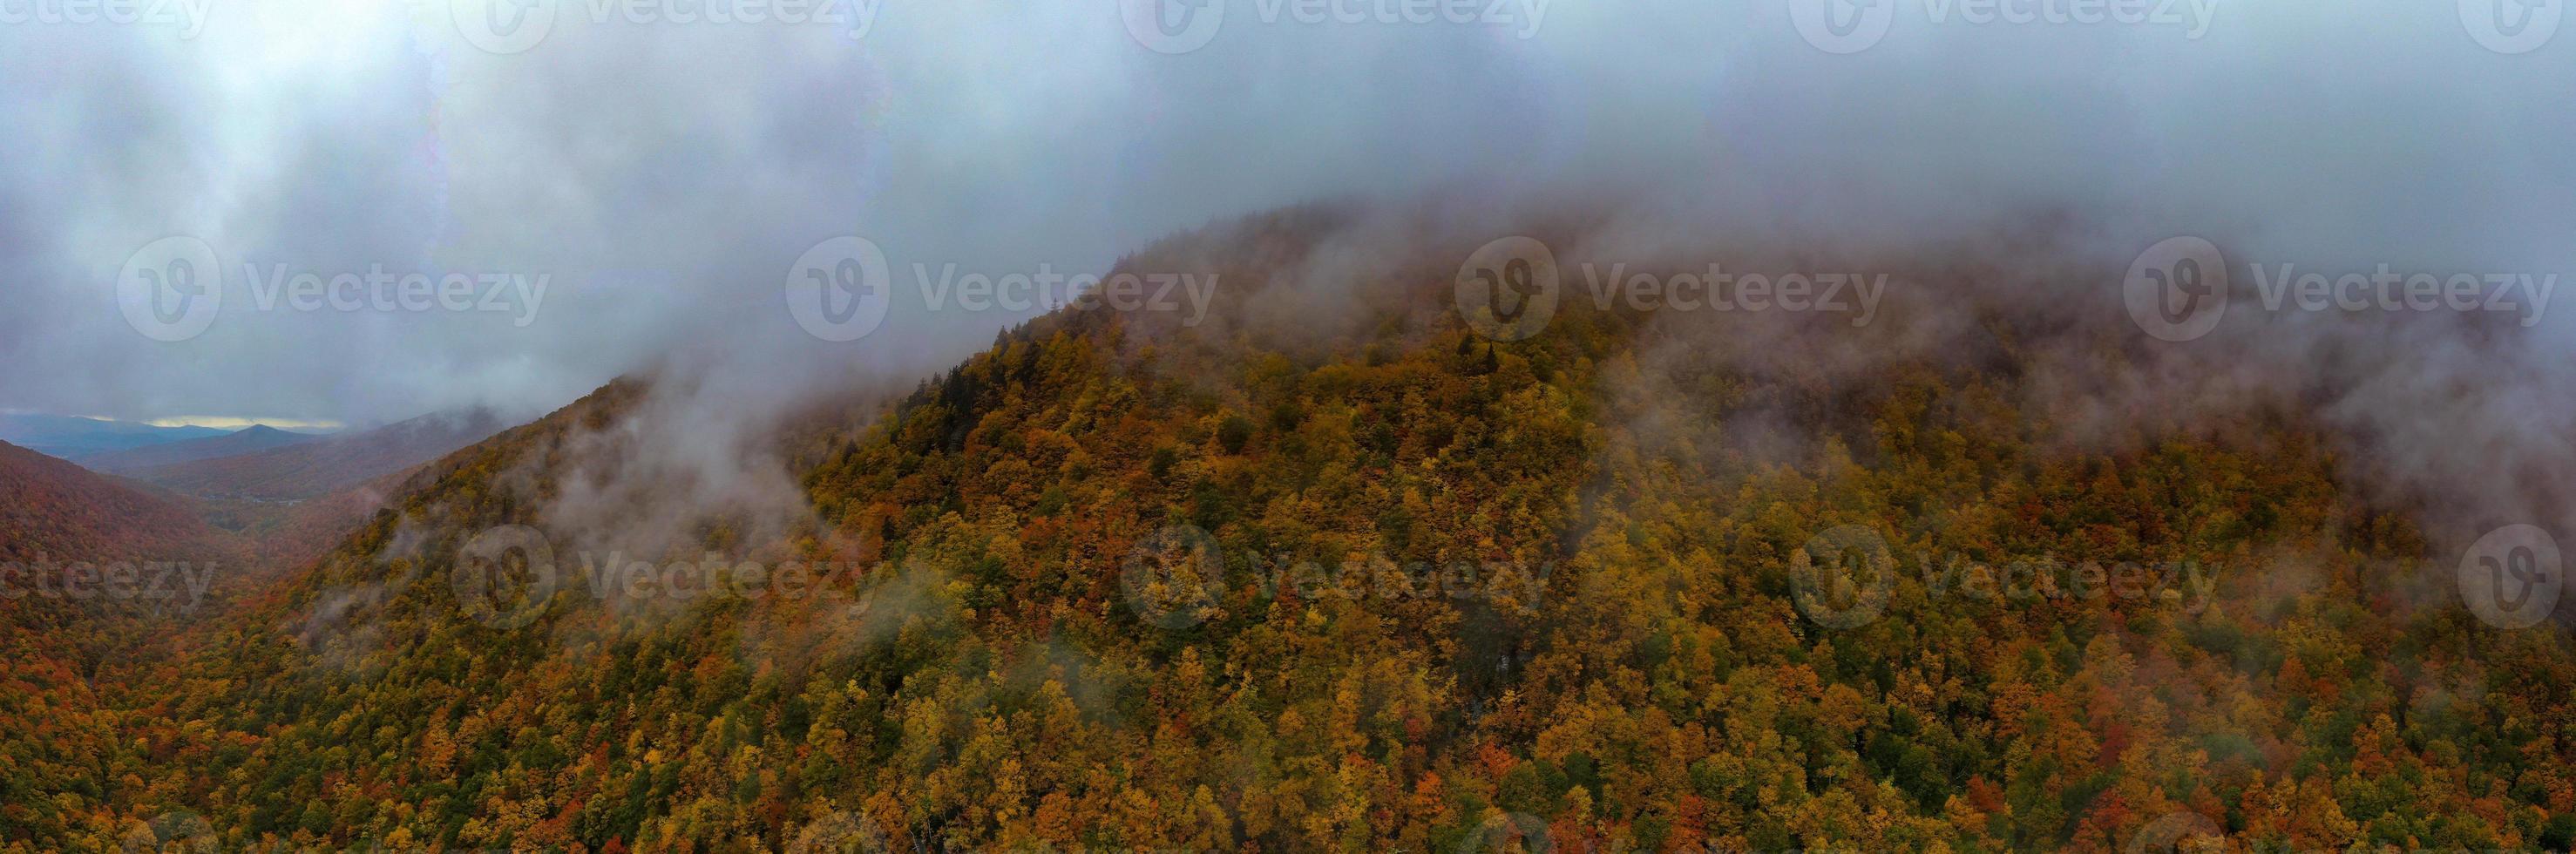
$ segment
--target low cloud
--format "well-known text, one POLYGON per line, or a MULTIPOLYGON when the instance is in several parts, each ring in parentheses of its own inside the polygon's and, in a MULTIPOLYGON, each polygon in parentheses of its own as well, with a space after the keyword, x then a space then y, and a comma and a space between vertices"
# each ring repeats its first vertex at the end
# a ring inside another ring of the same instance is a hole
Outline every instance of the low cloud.
MULTIPOLYGON (((603 435, 599 466, 571 482, 557 520, 575 529, 660 500, 593 475, 614 470, 784 519, 799 511, 786 467, 743 448, 818 393, 907 387, 1045 306, 934 309, 897 287, 886 323, 854 343, 807 335, 786 307, 791 264, 825 240, 857 234, 882 247, 890 269, 1101 272, 1165 234, 1317 199, 1371 212, 1245 309, 1333 328, 1378 271, 1426 246, 1473 246, 1536 224, 1563 233, 1562 260, 1690 269, 1722 254, 1744 265, 1834 263, 1895 274, 1869 334, 1821 338, 1758 319, 1728 325, 1742 359, 1798 362, 1827 380, 1957 340, 1995 303, 2034 323, 2118 329, 2117 270, 2159 239, 2200 235, 2245 266, 2558 274, 2576 271, 2576 162, 2560 150, 2575 128, 2576 34, 2529 46, 2501 43, 2448 3, 2349 15, 2329 7, 2192 5, 2193 26, 1975 19, 1904 1, 1865 47, 1836 53, 1799 29, 1804 0, 1553 6, 1512 23, 1269 18, 1238 2, 1201 45, 1149 44, 1105 1, 1031 7, 874 3, 865 28, 595 20, 571 3, 535 44, 497 54, 465 37, 451 4, 211 7, 193 32, 141 24, 0 25, 0 106, 15 119, 0 151, 0 407, 143 418, 190 413, 366 424, 476 404, 543 412, 626 373, 676 370, 670 392, 603 435), (550 289, 520 312, 260 307, 251 290, 272 272, 366 275, 545 277, 550 289), (115 283, 137 249, 174 234, 205 241, 225 304, 203 334, 173 342, 140 335, 115 299, 115 283)), ((2506 330, 2460 317, 2233 311, 2209 339, 2128 353, 2119 371, 2070 346, 2034 381, 2077 427, 2274 399, 2309 404, 2353 439, 2374 482, 2486 520, 2564 507, 2545 448, 2570 425, 2569 311, 2506 330)))

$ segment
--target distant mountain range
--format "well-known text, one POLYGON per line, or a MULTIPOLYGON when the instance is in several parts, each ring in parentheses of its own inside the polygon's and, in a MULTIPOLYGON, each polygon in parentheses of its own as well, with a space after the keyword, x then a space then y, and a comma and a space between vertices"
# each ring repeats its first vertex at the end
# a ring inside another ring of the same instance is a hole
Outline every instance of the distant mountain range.
POLYGON ((143 423, 40 414, 0 414, 0 441, 97 472, 133 478, 193 497, 287 503, 322 496, 406 470, 487 438, 508 426, 489 411, 473 410, 432 414, 371 429, 335 434, 310 434, 260 425, 234 430, 205 427, 162 427, 143 423))
POLYGON ((316 440, 324 437, 258 425, 220 435, 144 446, 74 458, 75 462, 91 470, 124 474, 157 467, 247 454, 316 440))
POLYGON ((269 447, 246 452, 121 469, 117 472, 178 492, 205 498, 276 502, 297 501, 326 495, 425 463, 494 435, 508 426, 490 411, 472 411, 429 415, 360 432, 294 441, 265 434, 242 438, 239 444, 269 443, 269 447))
POLYGON ((57 415, 0 413, 0 440, 35 452, 62 459, 74 459, 169 443, 226 436, 230 431, 207 427, 163 427, 149 424, 57 415))

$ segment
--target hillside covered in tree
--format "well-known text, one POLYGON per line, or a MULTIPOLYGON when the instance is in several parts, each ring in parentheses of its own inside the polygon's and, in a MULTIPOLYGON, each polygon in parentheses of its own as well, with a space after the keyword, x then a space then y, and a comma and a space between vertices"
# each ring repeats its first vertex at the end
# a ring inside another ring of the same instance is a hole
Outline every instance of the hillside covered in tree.
MULTIPOLYGON (((1924 292, 1864 329, 1844 315, 1718 317, 1594 304, 1574 273, 1548 327, 1518 341, 1478 335, 1451 296, 1459 262, 1483 240, 1353 245, 1353 234, 1413 234, 1321 207, 1289 211, 1171 239, 1122 262, 1122 269, 1210 271, 1226 283, 1206 320, 1077 304, 1009 331, 987 352, 888 400, 822 403, 756 434, 786 493, 666 464, 648 413, 689 391, 670 378, 632 379, 432 464, 330 554, 183 634, 160 685, 128 685, 110 760, 28 778, 72 794, 0 813, 0 850, 94 850, 129 840, 369 849, 658 850, 2107 850, 2207 833, 2236 848, 2567 848, 2576 842, 2576 661, 2560 626, 2503 631, 2449 597, 2451 560, 2392 493, 2365 487, 2334 427, 2286 396, 2104 411, 2069 373, 2143 362, 2134 331, 1989 299, 1999 288, 2064 272, 1930 256, 1905 277, 1924 292), (1828 578, 1837 567, 1887 581, 1856 596, 1828 578)), ((1559 247, 1584 246, 1590 224, 1578 219, 1532 232, 1559 247)))
POLYGON ((11 723, 0 731, 0 845, 55 847, 83 820, 93 821, 114 782, 111 769, 136 767, 142 759, 121 740, 137 723, 135 707, 152 701, 137 693, 167 690, 174 631, 161 619, 194 610, 223 573, 241 569, 241 553, 182 502, 13 445, 0 444, 0 661, 0 719, 11 723))

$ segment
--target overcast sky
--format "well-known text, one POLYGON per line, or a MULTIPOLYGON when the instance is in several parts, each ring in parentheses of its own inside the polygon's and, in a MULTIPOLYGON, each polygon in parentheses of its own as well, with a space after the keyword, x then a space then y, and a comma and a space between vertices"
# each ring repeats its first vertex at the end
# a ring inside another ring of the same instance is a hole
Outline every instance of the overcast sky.
MULTIPOLYGON (((1445 193, 1504 201, 1544 191, 1594 193, 1870 232, 2053 210, 2101 219, 2137 239, 2205 232, 2257 258, 2314 267, 2566 273, 2576 264, 2576 34, 2556 33, 2564 3, 2149 3, 2147 22, 2051 23, 2052 14, 2104 8, 2065 0, 2008 3, 2039 18, 1982 22, 1944 0, 1877 0, 1851 28, 1805 30, 1805 0, 1433 4, 1343 0, 1318 22, 1264 0, 1212 0, 1193 17, 1130 18, 1115 0, 1026 3, 867 1, 817 22, 670 20, 752 0, 535 4, 150 1, 142 21, 108 21, 66 0, 0 0, 0 409, 151 419, 194 416, 362 423, 481 403, 525 413, 551 408, 670 352, 719 352, 790 374, 853 369, 915 375, 941 367, 1039 307, 923 306, 913 271, 1097 273, 1150 239, 1217 219, 1320 197, 1445 193), (791 313, 787 283, 817 245, 855 234, 883 250, 894 293, 890 319, 857 341, 823 341, 791 313), (466 282, 467 291, 298 307, 293 278, 373 274, 466 282), (119 298, 141 275, 221 289, 210 320, 119 298)), ((2564 343, 2572 312, 2546 315, 2535 340, 2564 343)))

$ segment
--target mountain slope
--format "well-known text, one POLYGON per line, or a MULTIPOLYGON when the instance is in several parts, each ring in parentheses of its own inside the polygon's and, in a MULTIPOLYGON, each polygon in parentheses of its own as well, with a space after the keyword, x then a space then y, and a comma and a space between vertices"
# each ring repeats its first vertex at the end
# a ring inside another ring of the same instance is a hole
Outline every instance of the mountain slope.
POLYGON ((221 436, 226 431, 203 427, 161 427, 144 424, 62 416, 0 413, 0 440, 40 453, 66 459, 181 441, 221 436))
POLYGON ((76 461, 91 470, 127 474, 149 468, 253 453, 317 440, 321 437, 291 432, 259 425, 216 436, 172 442, 81 457, 76 461))
POLYGON ((165 703, 193 738, 166 743, 167 783, 129 800, 124 814, 201 813, 226 844, 616 850, 929 849, 1468 850, 1552 844, 1559 850, 2116 850, 2200 830, 2251 845, 2562 848, 2576 837, 2576 728, 2558 708, 2576 685, 2576 660, 2561 632, 2495 630, 2439 594, 2453 571, 2408 517, 2353 488, 2322 430, 2300 412, 2257 404, 2199 412, 2186 430, 2133 418, 2116 434, 2077 435, 2040 360, 2126 362, 2128 342, 2045 315, 1994 313, 1953 325, 1855 330, 1838 317, 1705 320, 1566 302, 1544 335, 1503 343, 1476 337, 1455 312, 1448 275, 1471 247, 1435 242, 1350 266, 1344 220, 1302 210, 1167 242, 1127 261, 1130 269, 1208 269, 1239 283, 1198 327, 1163 314, 1078 307, 1034 322, 871 417, 788 424, 767 442, 795 477, 782 510, 747 475, 722 483, 666 461, 651 413, 690 398, 670 379, 625 382, 450 457, 305 575, 200 635, 165 703), (1875 595, 1819 582, 1824 567, 1893 552, 1875 595))
POLYGON ((171 500, 150 495, 74 464, 12 445, 0 442, 0 560, 86 562, 167 557, 202 542, 209 532, 188 507, 171 500))
POLYGON ((491 412, 481 411, 434 414, 360 432, 315 439, 262 451, 133 469, 130 476, 193 496, 273 502, 296 501, 333 493, 425 463, 491 436, 505 426, 491 412))
POLYGON ((64 461, 0 443, 0 662, 0 719, 12 722, 0 735, 0 848, 44 840, 62 840, 103 813, 112 779, 146 771, 146 760, 129 736, 144 729, 167 731, 167 724, 137 726, 130 691, 170 685, 168 632, 154 618, 194 611, 220 576, 241 566, 230 543, 200 522, 192 508, 137 490, 64 461))

